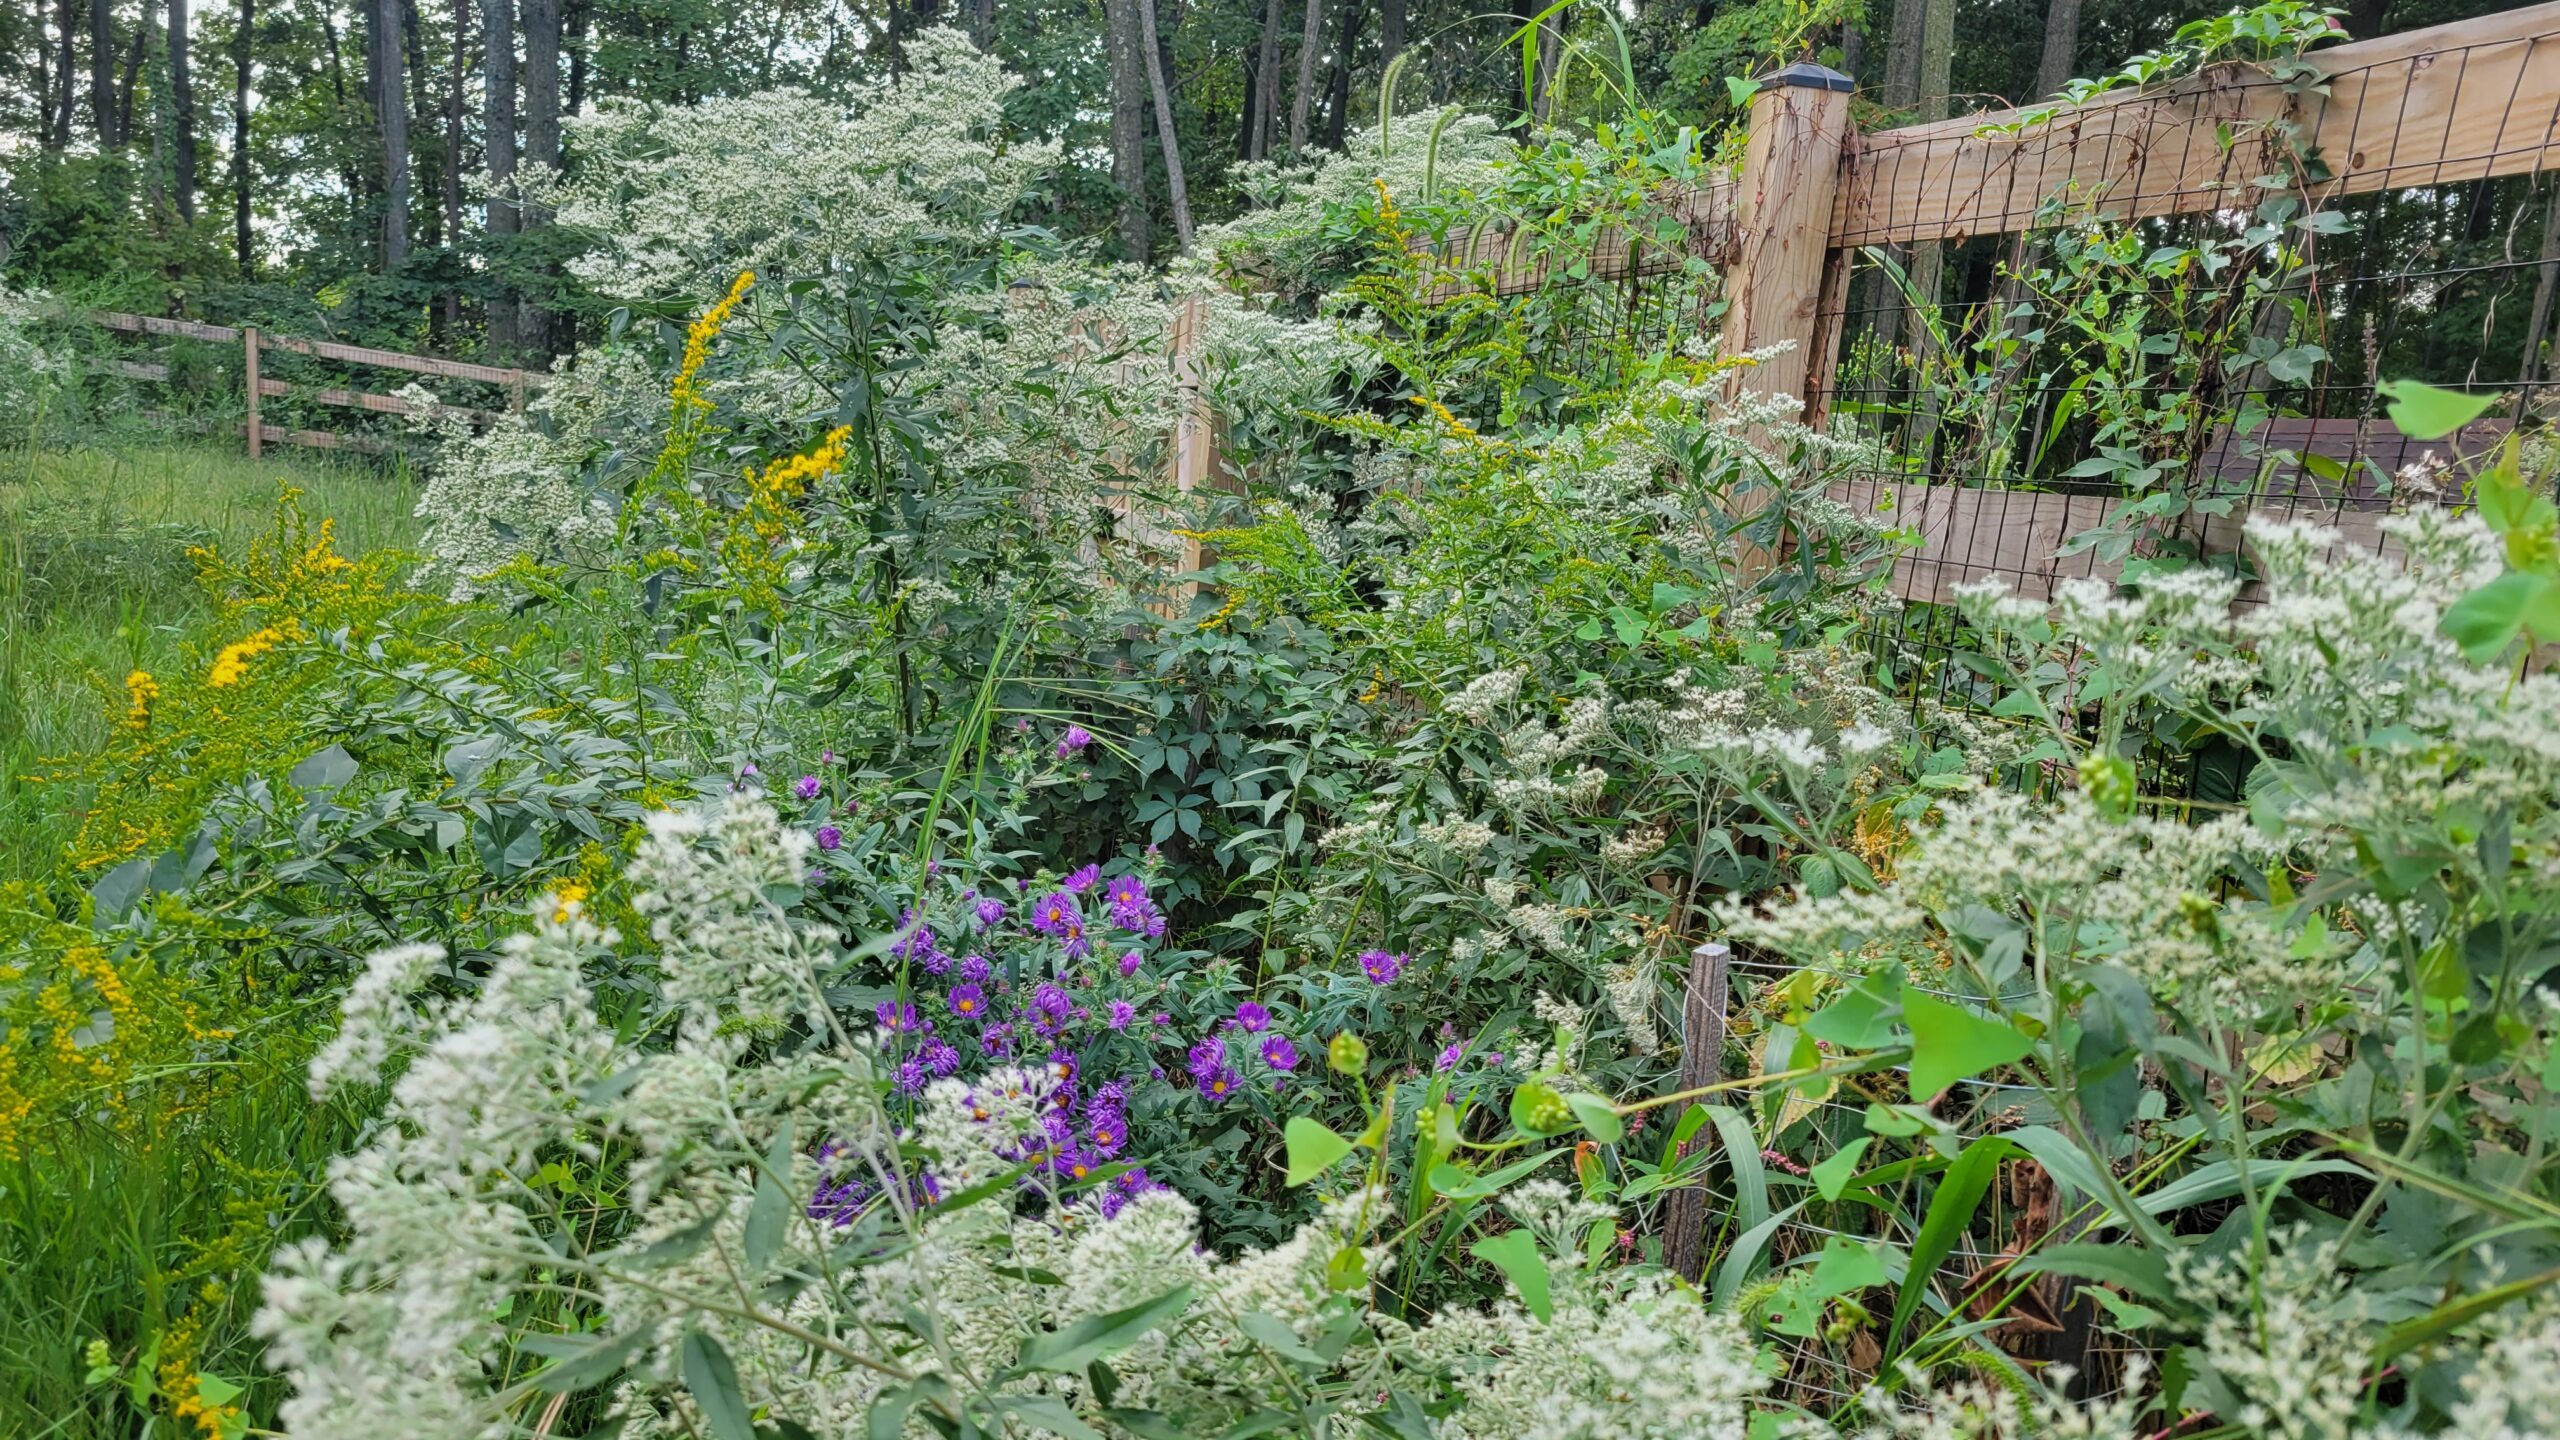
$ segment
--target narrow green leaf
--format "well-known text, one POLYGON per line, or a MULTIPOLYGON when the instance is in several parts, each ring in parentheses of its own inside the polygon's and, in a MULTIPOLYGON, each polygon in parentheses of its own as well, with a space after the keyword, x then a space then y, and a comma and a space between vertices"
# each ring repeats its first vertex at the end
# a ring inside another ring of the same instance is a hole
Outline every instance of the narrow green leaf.
POLYGON ((716 1440, 758 1440, 732 1361, 717 1339, 699 1331, 687 1335, 680 1349, 680 1368, 683 1380, 716 1440))
POLYGON ((1067 1374, 1080 1374, 1091 1361, 1119 1352, 1161 1324, 1178 1316, 1192 1302, 1193 1288, 1186 1285, 1138 1305, 1085 1318, 1062 1329, 1033 1336, 1024 1343, 1019 1364, 1022 1370, 1067 1374))
POLYGON ((792 1173, 794 1125, 787 1116, 775 1135, 758 1177, 743 1235, 744 1256, 751 1270, 762 1271, 778 1251, 794 1204, 786 1180, 792 1173))
POLYGON ((1889 1329, 1884 1359, 1888 1363, 1900 1353, 1906 1326, 1923 1302, 1928 1283, 1965 1233, 2002 1160, 2017 1153, 2016 1147, 2003 1137, 1987 1137, 1970 1144, 1942 1174, 1912 1249, 1909 1267, 1897 1297, 1889 1329))

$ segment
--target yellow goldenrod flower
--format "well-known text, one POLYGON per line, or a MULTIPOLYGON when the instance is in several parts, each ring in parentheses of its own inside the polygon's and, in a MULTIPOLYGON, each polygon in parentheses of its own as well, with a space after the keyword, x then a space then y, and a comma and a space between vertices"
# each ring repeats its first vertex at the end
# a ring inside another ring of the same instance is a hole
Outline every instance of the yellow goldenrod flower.
POLYGON ((147 671, 136 669, 129 673, 125 683, 128 694, 129 706, 126 721, 129 728, 138 731, 148 728, 153 704, 161 693, 161 686, 147 671))
POLYGON ((277 628, 270 625, 227 647, 219 653, 206 681, 209 688, 223 688, 237 684, 246 676, 250 660, 272 649, 287 637, 277 628))

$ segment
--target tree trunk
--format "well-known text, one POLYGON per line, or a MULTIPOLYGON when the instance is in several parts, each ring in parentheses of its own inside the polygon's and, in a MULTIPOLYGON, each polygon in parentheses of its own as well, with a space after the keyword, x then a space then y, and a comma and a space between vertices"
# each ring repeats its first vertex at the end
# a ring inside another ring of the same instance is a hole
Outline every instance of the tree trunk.
POLYGON ((90 48, 90 102, 97 139, 102 151, 122 144, 122 135, 116 127, 117 118, 113 92, 115 48, 110 0, 90 0, 89 11, 90 48))
POLYGON ((2076 69, 2081 0, 2048 0, 2043 47, 2031 101, 2052 97, 2072 78, 2076 69))
POLYGON ((59 45, 56 71, 59 78, 59 97, 51 123, 52 147, 58 150, 68 147, 76 86, 74 77, 76 56, 75 47, 76 21, 73 0, 57 0, 56 10, 59 45))
POLYGON ((563 8, 567 34, 568 70, 567 93, 563 114, 575 117, 583 112, 588 77, 589 55, 589 38, 593 5, 591 0, 572 0, 563 8))
POLYGON ((1274 130, 1279 88, 1279 67, 1278 40, 1283 0, 1266 0, 1263 30, 1259 46, 1256 82, 1253 91, 1253 123, 1250 130, 1246 159, 1257 160, 1267 158, 1274 130))
POLYGON ((155 29, 154 17, 156 8, 153 0, 144 0, 141 16, 134 33, 133 42, 128 51, 117 99, 118 111, 117 130, 124 143, 129 143, 133 134, 133 100, 147 52, 147 45, 155 29))
MULTIPOLYGON (((1929 0, 1920 55, 1918 109, 1922 121, 1945 118, 1950 106, 1951 69, 1956 0, 1929 0)), ((1925 353, 1934 346, 1929 322, 1938 321, 1945 246, 1931 240, 1913 246, 1908 272, 1912 293, 1920 310, 1920 321, 1912 327, 1911 346, 1916 353, 1925 353)), ((1926 454, 1936 429, 1936 388, 1923 384, 1908 443, 1912 453, 1926 454)))
POLYGON ((1111 70, 1110 121, 1113 181, 1120 193, 1116 227, 1126 258, 1143 265, 1148 255, 1148 225, 1144 125, 1149 66, 1145 61, 1139 7, 1145 0, 1105 0, 1106 39, 1111 70))
POLYGON ((969 30, 974 44, 982 51, 992 53, 994 46, 994 0, 974 0, 971 6, 969 30))
POLYGON ((490 189, 485 229, 493 244, 492 268, 498 275, 498 294, 487 303, 488 347, 500 361, 513 359, 519 344, 518 307, 504 278, 504 265, 510 258, 505 241, 517 233, 518 215, 513 195, 516 165, 516 94, 514 0, 480 0, 484 34, 484 132, 485 170, 490 189))
MULTIPOLYGON (((407 260, 409 245, 410 161, 408 138, 408 106, 404 85, 402 13, 408 0, 374 0, 368 31, 368 73, 371 102, 375 109, 383 160, 382 269, 387 274, 397 271, 407 260)), ((173 13, 185 0, 173 0, 173 13)))
POLYGON ((1164 54, 1156 23, 1155 0, 1134 0, 1139 15, 1157 131, 1167 174, 1168 191, 1179 251, 1188 251, 1193 243, 1194 231, 1187 196, 1186 177, 1179 146, 1177 114, 1171 102, 1164 54))
POLYGON ((2545 210, 2543 231, 2538 256, 2538 271, 2520 369, 2520 378, 2529 383, 2539 378, 2547 382, 2560 374, 2560 352, 2544 360, 2540 353, 2551 322, 2556 298, 2560 300, 2560 179, 2555 179, 2551 198, 2545 210))
POLYGON ((1337 152, 1343 149, 1350 101, 1353 61, 1366 15, 1366 0, 1344 0, 1337 28, 1337 40, 1333 62, 1329 68, 1323 146, 1337 152))
POLYGON ((1408 0, 1382 0, 1381 8, 1380 69, 1382 80, 1385 72, 1402 52, 1407 41, 1408 0))
POLYGON ((243 279, 254 278, 257 269, 253 241, 250 142, 251 126, 250 97, 252 89, 256 0, 239 0, 236 34, 234 38, 235 84, 231 165, 234 210, 235 252, 237 267, 243 279))
POLYGON ((192 223, 196 217, 197 160, 194 101, 190 63, 190 9, 188 0, 169 0, 167 66, 171 91, 173 192, 177 214, 183 222, 192 223))
MULTIPOLYGON (((560 43, 562 31, 562 0, 522 0, 520 11, 524 36, 524 150, 520 168, 555 172, 561 163, 560 92, 560 43)), ((521 342, 537 359, 553 353, 556 314, 538 301, 527 301, 521 313, 521 342)), ((527 202, 520 211, 521 233, 531 235, 549 226, 553 215, 547 206, 527 202)))
MULTIPOLYGON (((463 242, 461 211, 465 100, 471 34, 475 18, 471 0, 452 0, 453 47, 443 118, 443 147, 440 198, 446 245, 457 249, 463 242)), ((460 290, 448 287, 441 296, 437 322, 443 345, 450 347, 460 324, 460 290)))
POLYGON ((1894 0, 1881 99, 1887 109, 1910 110, 1918 101, 1921 52, 1930 0, 1894 0))
POLYGON ((1317 64, 1322 47, 1323 0, 1305 0, 1296 78, 1292 94, 1289 139, 1289 149, 1293 157, 1301 155, 1306 147, 1306 126, 1315 84, 1317 64))

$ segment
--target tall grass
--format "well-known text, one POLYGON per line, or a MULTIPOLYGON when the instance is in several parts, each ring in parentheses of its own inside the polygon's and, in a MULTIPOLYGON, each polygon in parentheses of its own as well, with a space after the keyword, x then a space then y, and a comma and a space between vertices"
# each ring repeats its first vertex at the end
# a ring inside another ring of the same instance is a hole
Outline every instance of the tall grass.
POLYGON ((79 796, 36 782, 56 758, 87 754, 112 741, 126 673, 169 668, 204 638, 198 632, 210 609, 196 585, 187 548, 208 543, 236 546, 269 524, 280 484, 299 486, 312 513, 335 519, 342 553, 408 546, 415 538, 414 488, 405 475, 368 464, 334 464, 299 458, 258 462, 210 447, 136 450, 78 449, 16 452, 0 458, 0 882, 50 874, 72 829, 79 796))
MULTIPOLYGON (((186 1370, 248 1384, 259 1375, 245 1323, 256 1297, 226 1288, 276 1242, 323 1222, 326 1202, 315 1182, 361 1121, 362 1109, 312 1103, 301 1082, 312 1036, 332 1014, 318 999, 300 1011, 268 1015, 223 1051, 224 1084, 195 1085, 196 1075, 151 1078, 197 1097, 139 1130, 71 1122, 52 1127, 18 1160, 0 1164, 0 1436, 33 1440, 125 1440, 178 1436, 166 1406, 119 1383, 89 1384, 85 1349, 99 1339, 127 1366, 169 1344, 186 1347, 186 1370)), ((25 450, 0 455, 0 882, 59 877, 82 796, 32 779, 113 741, 127 672, 201 663, 213 610, 197 587, 189 546, 237 545, 269 524, 281 483, 300 487, 310 512, 335 520, 342 554, 411 544, 414 487, 400 471, 297 457, 259 462, 211 448, 25 450)), ((249 1391, 251 1420, 271 1416, 275 1386, 266 1380, 249 1391)))

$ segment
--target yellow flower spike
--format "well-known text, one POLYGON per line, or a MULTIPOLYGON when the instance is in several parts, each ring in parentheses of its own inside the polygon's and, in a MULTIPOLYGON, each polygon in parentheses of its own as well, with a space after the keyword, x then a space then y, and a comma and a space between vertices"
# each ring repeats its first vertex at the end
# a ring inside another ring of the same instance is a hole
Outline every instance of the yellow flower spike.
POLYGON ((135 669, 128 676, 125 683, 129 702, 126 723, 131 730, 140 731, 148 728, 153 704, 161 694, 162 688, 156 679, 147 671, 135 669))

